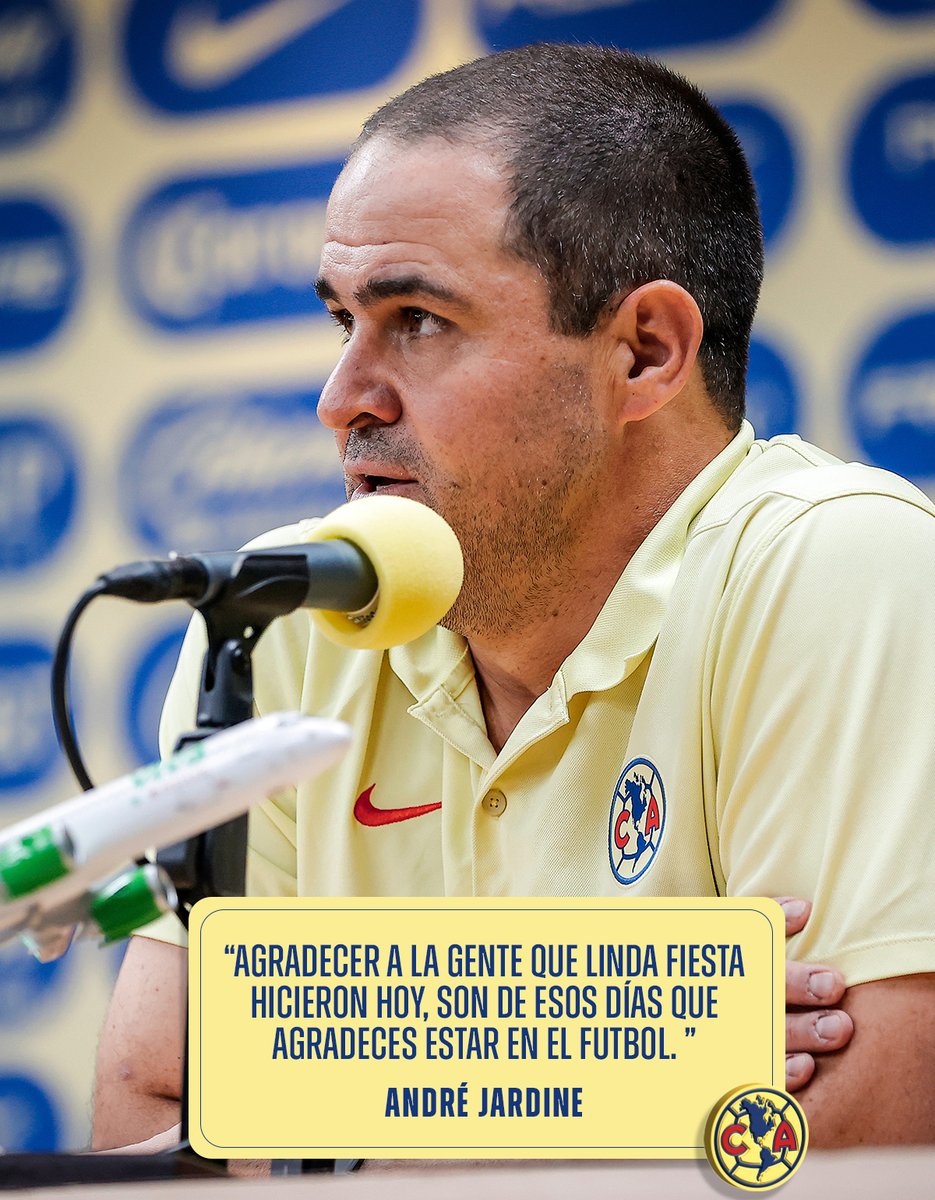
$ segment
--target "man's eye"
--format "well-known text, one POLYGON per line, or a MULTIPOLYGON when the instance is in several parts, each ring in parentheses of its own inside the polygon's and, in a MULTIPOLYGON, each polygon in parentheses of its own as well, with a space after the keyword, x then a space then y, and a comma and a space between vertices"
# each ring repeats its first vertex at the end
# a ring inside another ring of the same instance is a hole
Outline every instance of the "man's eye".
POLYGON ((402 310, 402 319, 404 327, 407 333, 424 335, 438 332, 446 323, 444 319, 420 308, 408 307, 402 310))
POLYGON ((342 342, 347 342, 351 334, 353 327, 353 318, 351 314, 345 310, 328 310, 330 317, 343 332, 342 342))

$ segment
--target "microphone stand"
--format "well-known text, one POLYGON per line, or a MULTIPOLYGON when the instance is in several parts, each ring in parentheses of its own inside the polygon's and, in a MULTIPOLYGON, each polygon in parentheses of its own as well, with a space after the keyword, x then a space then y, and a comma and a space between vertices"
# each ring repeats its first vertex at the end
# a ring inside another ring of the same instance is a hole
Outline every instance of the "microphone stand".
MULTIPOLYGON (((195 729, 179 737, 175 750, 252 718, 254 702, 252 653, 260 637, 275 618, 295 610, 303 601, 308 585, 293 573, 284 559, 284 572, 278 576, 269 572, 270 555, 254 567, 248 557, 238 575, 194 606, 204 618, 207 632, 207 647, 203 661, 195 729)), ((244 896, 248 821, 246 813, 235 819, 157 852, 157 863, 167 871, 179 895, 178 914, 187 930, 190 909, 198 900, 211 896, 244 896)), ((205 1162, 191 1148, 185 1135, 189 1110, 189 1018, 186 1004, 181 1111, 183 1142, 173 1153, 178 1159, 205 1162)), ((294 1174, 334 1170, 334 1162, 330 1160, 273 1160, 273 1174, 294 1174)))
MULTIPOLYGON (((303 603, 308 583, 296 568, 294 556, 283 553, 279 572, 269 569, 275 565, 275 555, 267 553, 261 559, 246 554, 236 575, 210 588, 207 595, 193 605, 206 621, 207 647, 203 662, 195 730, 180 736, 176 749, 247 720, 253 715, 252 653, 260 637, 275 618, 293 611, 303 603)), ((189 909, 197 900, 209 896, 239 896, 244 894, 246 853, 247 819, 246 815, 158 852, 157 862, 167 870, 179 895, 179 915, 187 929, 189 909)))

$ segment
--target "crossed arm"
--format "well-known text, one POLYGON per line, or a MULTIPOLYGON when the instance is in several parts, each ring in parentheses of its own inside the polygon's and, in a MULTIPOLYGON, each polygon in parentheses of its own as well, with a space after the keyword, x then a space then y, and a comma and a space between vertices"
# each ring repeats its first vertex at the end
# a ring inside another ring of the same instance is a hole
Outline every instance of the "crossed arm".
MULTIPOLYGON (((845 991, 840 973, 790 960, 786 974, 787 1091, 804 1089, 799 1097, 808 1118, 812 1145, 822 1149, 866 1145, 935 1144, 935 973, 902 976, 860 984, 845 991), (821 1004, 840 1004, 841 1008, 815 1008, 821 1004), (817 1071, 815 1053, 822 1055, 817 1071)), ((790 903, 784 905, 787 937, 802 931, 810 905, 790 916, 790 903)))
MULTIPOLYGON (((187 948, 137 936, 130 940, 106 1017, 97 1055, 91 1149, 98 1150, 129 1146, 166 1131, 179 1122, 187 998, 187 948)), ((179 1140, 177 1134, 165 1143, 170 1146, 179 1140)))

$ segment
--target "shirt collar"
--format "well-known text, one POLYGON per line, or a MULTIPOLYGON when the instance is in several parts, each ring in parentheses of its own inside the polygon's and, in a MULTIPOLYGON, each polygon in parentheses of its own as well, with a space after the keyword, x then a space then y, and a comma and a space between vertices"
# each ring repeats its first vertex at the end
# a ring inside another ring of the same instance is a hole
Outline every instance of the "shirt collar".
MULTIPOLYGON (((755 435, 749 423, 745 422, 725 449, 692 480, 637 549, 587 634, 562 664, 550 690, 556 689, 564 701, 579 692, 603 690, 617 685, 633 671, 655 642, 684 553, 691 523, 742 462, 751 447, 755 435)), ((473 679, 473 665, 464 638, 439 627, 407 645, 394 647, 388 652, 391 668, 419 703, 441 687, 453 698, 460 696, 473 679)))
POLYGON ((564 662, 559 671, 567 698, 583 691, 597 691, 616 686, 634 670, 655 643, 685 551, 691 524, 746 457, 755 436, 752 427, 746 421, 732 440, 687 486, 638 547, 587 634, 564 662))

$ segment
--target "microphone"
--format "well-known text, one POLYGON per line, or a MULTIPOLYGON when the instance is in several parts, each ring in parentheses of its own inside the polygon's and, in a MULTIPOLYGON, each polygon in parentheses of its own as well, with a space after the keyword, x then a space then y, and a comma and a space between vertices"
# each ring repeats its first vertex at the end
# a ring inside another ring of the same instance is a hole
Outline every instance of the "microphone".
POLYGON ((278 713, 254 718, 190 744, 169 757, 0 830, 0 942, 18 934, 43 962, 61 956, 70 945, 77 925, 99 929, 107 941, 117 940, 175 906, 174 888, 166 875, 152 863, 112 879, 112 875, 149 847, 161 849, 232 819, 277 789, 317 775, 343 755, 350 741, 350 729, 345 723, 289 713, 278 713))
POLYGON ((355 612, 373 606, 378 590, 377 576, 368 558, 350 542, 337 540, 327 545, 300 545, 181 555, 173 552, 167 559, 151 559, 119 566, 99 577, 106 593, 149 604, 174 599, 188 600, 194 607, 206 606, 221 598, 231 584, 265 586, 270 604, 290 603, 292 608, 303 606, 322 607, 355 612))
POLYGON ((104 593, 149 603, 182 598, 198 609, 235 596, 249 596, 252 610, 271 618, 304 606, 313 610, 312 619, 327 638, 347 647, 383 649, 418 638, 439 622, 457 598, 463 578, 463 563, 458 539, 444 520, 427 506, 400 496, 373 496, 343 505, 316 524, 301 544, 281 547, 245 548, 239 551, 177 555, 123 565, 98 577, 104 593))

